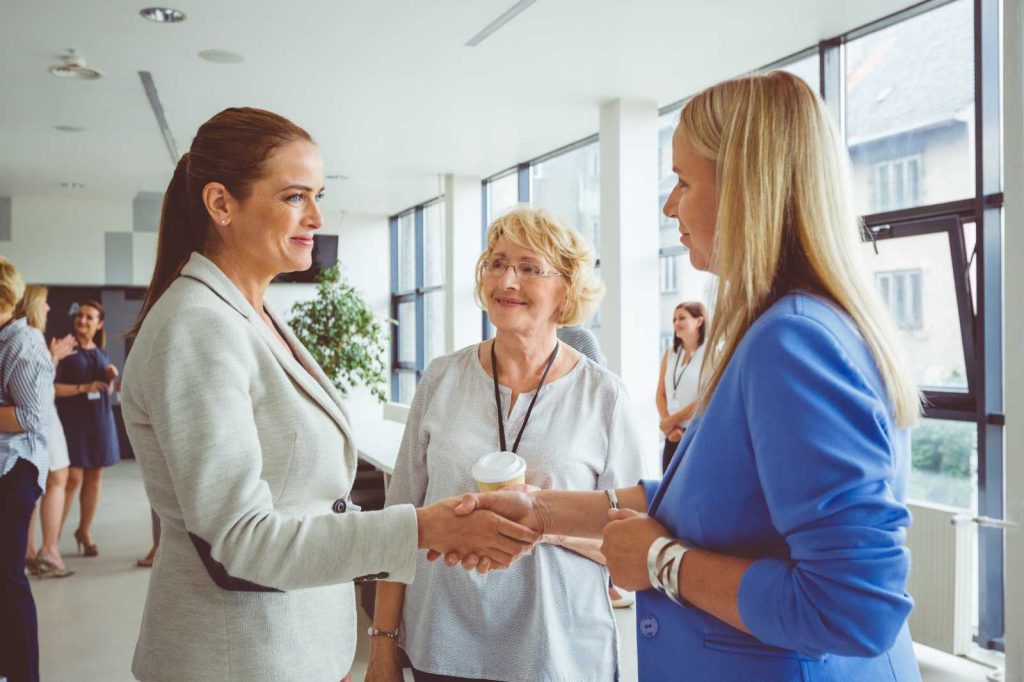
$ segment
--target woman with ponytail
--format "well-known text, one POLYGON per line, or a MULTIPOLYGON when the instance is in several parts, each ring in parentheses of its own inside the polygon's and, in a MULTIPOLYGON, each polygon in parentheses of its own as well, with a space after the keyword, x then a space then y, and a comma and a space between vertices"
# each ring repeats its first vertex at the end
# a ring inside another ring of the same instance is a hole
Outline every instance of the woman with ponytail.
POLYGON ((111 395, 118 372, 105 349, 104 308, 98 301, 91 300, 80 303, 73 327, 78 351, 60 361, 57 367, 55 388, 58 415, 66 438, 70 463, 63 513, 65 521, 79 489, 80 512, 79 525, 74 535, 80 553, 87 557, 98 556, 98 549, 90 533, 99 501, 103 469, 120 462, 120 451, 111 403, 111 395))
POLYGON ((323 161, 309 134, 283 117, 253 108, 226 109, 202 125, 177 167, 164 198, 156 263, 125 370, 121 405, 151 505, 161 521, 160 549, 155 560, 133 664, 134 675, 141 680, 346 680, 356 645, 353 583, 379 579, 408 583, 413 580, 419 548, 483 553, 505 567, 539 539, 539 534, 489 512, 455 517, 453 500, 444 500, 419 509, 400 504, 381 511, 361 512, 348 498, 356 472, 356 451, 345 406, 328 377, 280 318, 264 304, 265 288, 277 274, 310 268, 314 233, 322 226, 323 161))

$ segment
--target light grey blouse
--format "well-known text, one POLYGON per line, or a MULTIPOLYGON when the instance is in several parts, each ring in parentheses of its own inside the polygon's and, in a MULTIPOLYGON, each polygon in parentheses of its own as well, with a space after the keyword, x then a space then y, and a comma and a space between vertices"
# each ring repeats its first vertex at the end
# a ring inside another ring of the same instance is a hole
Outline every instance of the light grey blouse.
MULTIPOLYGON (((403 612, 402 643, 415 668, 435 674, 496 680, 617 680, 619 638, 607 592, 607 569, 571 551, 551 545, 540 545, 508 569, 481 575, 428 562, 421 553, 414 582, 407 587, 403 612)), ((641 474, 641 439, 624 385, 615 374, 583 357, 566 376, 545 385, 536 403, 517 453, 527 461, 526 483, 543 488, 591 490, 635 485, 641 474)), ((418 506, 477 489, 470 468, 481 455, 500 450, 492 379, 480 364, 476 345, 434 360, 424 374, 413 401, 386 504, 410 503, 418 506)), ((533 393, 522 393, 509 416, 510 388, 500 387, 508 441, 515 441, 533 393)))

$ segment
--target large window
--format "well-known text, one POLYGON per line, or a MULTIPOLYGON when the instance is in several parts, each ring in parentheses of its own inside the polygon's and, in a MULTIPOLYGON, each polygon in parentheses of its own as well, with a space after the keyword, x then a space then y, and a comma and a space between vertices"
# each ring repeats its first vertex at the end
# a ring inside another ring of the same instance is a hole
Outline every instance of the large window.
POLYGON ((677 181, 677 177, 672 169, 672 136, 678 122, 681 105, 674 104, 662 110, 659 120, 658 147, 659 217, 659 253, 660 275, 659 326, 660 347, 658 361, 666 348, 671 346, 674 333, 673 316, 676 306, 683 302, 698 301, 704 303, 713 319, 714 276, 693 268, 686 247, 681 244, 677 221, 664 215, 663 208, 677 181))
MULTIPOLYGON (((899 332, 917 381, 926 398, 925 417, 912 434, 912 466, 907 493, 911 499, 960 507, 975 515, 1003 517, 1000 322, 996 306, 985 307, 982 301, 998 301, 1002 291, 998 268, 1001 205, 999 159, 998 106, 998 2, 957 0, 923 7, 854 34, 821 51, 845 49, 845 72, 832 74, 845 96, 845 133, 852 166, 855 198, 873 239, 863 245, 867 263, 899 332), (992 66, 979 84, 975 49, 992 66)), ((1003 536, 982 527, 978 545, 978 644, 1002 649, 1003 536)))
MULTIPOLYGON (((925 417, 912 433, 912 466, 907 493, 912 500, 956 506, 975 515, 1003 518, 1003 439, 1001 341, 1001 195, 999 108, 999 3, 995 0, 933 0, 821 44, 766 68, 792 72, 824 95, 826 105, 840 123, 850 157, 855 203, 866 227, 863 253, 878 290, 895 323, 915 377, 925 397, 925 417)), ((1000 530, 980 527, 978 549, 978 644, 1002 649, 1003 546, 1000 530)), ((694 275, 678 242, 675 221, 661 217, 661 346, 672 342, 671 312, 678 299, 709 300, 710 284, 694 275)), ((671 172, 671 135, 677 121, 679 105, 663 108, 659 137, 659 200, 663 204, 676 181, 671 172)))
POLYGON ((846 130, 860 210, 866 214, 962 199, 974 195, 974 60, 973 3, 959 0, 849 41, 846 46, 846 130))
POLYGON ((444 208, 443 197, 417 206, 391 218, 392 285, 391 308, 395 325, 392 332, 392 371, 391 394, 393 402, 411 403, 420 376, 430 361, 444 353, 445 320, 444 285, 444 208))
POLYGON ((572 226, 587 238, 595 252, 599 255, 600 191, 600 169, 598 144, 597 140, 530 163, 529 204, 546 209, 572 226))

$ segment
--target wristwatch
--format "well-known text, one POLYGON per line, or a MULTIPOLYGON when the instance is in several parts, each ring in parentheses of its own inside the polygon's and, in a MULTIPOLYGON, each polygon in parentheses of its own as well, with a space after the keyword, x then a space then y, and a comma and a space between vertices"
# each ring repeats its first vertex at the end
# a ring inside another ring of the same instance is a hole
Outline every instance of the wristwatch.
POLYGON ((369 636, 374 637, 386 637, 396 641, 399 634, 398 630, 391 631, 385 630, 381 630, 373 626, 370 626, 367 631, 369 636))

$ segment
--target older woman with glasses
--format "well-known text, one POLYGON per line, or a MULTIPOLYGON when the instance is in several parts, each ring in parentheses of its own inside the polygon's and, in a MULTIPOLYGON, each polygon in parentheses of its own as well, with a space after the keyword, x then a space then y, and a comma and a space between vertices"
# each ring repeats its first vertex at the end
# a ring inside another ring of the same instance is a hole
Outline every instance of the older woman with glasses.
MULTIPOLYGON (((602 293, 593 273, 594 257, 582 237, 541 210, 516 208, 489 226, 486 248, 479 261, 476 293, 496 329, 496 337, 435 360, 426 370, 413 401, 386 503, 419 505, 477 489, 471 468, 482 455, 501 450, 515 452, 526 461, 526 488, 596 490, 634 483, 640 476, 641 441, 625 388, 617 376, 557 340, 556 329, 584 320, 602 293)), ((421 555, 415 581, 408 585, 379 583, 368 680, 402 680, 397 646, 403 646, 412 663, 416 680, 458 679, 525 680, 578 678, 613 680, 617 675, 618 636, 607 591, 608 577, 596 540, 546 536, 530 555, 502 573, 487 573, 487 559, 481 559, 481 573, 454 571, 421 555)))

